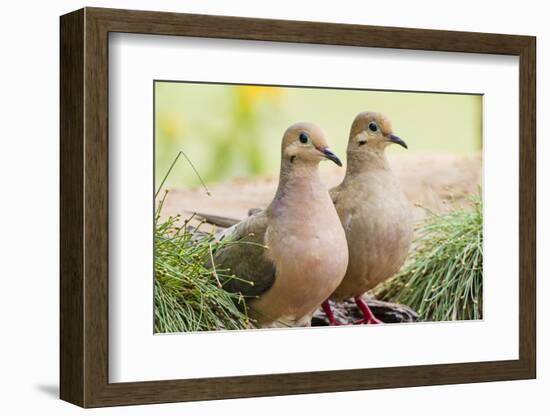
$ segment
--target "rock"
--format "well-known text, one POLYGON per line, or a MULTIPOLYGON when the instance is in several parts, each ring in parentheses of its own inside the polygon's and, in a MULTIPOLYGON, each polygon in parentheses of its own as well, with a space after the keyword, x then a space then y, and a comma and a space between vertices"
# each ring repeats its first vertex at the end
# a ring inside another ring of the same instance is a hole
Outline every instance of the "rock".
MULTIPOLYGON (((375 299, 364 295, 364 299, 376 317, 385 323, 393 323, 416 322, 420 321, 418 314, 412 309, 405 305, 381 301, 375 299)), ((347 324, 352 324, 356 321, 362 319, 363 317, 353 298, 338 302, 331 302, 332 309, 335 317, 340 323, 347 324)), ((329 321, 321 307, 315 313, 312 319, 311 326, 329 326, 329 321)))

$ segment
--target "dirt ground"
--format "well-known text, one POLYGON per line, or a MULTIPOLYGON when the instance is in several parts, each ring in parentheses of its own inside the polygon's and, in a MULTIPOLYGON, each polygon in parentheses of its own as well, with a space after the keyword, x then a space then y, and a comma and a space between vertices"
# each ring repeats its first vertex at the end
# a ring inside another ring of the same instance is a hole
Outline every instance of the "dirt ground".
MULTIPOLYGON (((426 208, 435 212, 444 212, 457 207, 469 207, 466 197, 478 193, 482 182, 481 156, 468 157, 442 153, 418 154, 410 155, 391 155, 390 162, 392 168, 400 180, 403 189, 414 206, 415 220, 420 220, 427 215, 426 208)), ((162 217, 180 215, 183 219, 188 218, 194 212, 233 218, 237 220, 246 218, 249 208, 265 208, 272 199, 276 189, 278 177, 274 176, 269 177, 237 178, 209 186, 211 196, 207 195, 203 188, 186 189, 180 188, 170 189, 165 201, 162 213, 162 217)), ((322 177, 328 188, 340 183, 345 170, 334 166, 329 166, 322 170, 322 177)))

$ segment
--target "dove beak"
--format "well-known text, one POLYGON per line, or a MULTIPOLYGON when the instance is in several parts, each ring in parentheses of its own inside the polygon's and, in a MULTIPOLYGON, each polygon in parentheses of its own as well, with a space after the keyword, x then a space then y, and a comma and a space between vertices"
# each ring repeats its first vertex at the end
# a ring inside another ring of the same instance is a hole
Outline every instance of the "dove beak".
POLYGON ((326 158, 332 161, 336 164, 341 167, 342 165, 342 163, 338 157, 327 147, 324 148, 320 150, 325 158, 326 158))
POLYGON ((388 137, 390 142, 393 143, 397 144, 407 149, 408 149, 408 147, 406 143, 399 137, 393 134, 390 134, 388 137))

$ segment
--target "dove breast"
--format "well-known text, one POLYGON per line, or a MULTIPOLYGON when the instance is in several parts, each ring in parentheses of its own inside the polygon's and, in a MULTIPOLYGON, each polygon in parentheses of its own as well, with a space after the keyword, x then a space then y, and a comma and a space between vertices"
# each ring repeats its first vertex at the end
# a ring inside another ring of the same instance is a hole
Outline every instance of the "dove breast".
POLYGON ((286 325, 301 326, 308 324, 314 312, 324 300, 328 298, 340 283, 347 268, 348 258, 347 246, 345 234, 338 220, 337 214, 327 192, 325 191, 311 197, 306 203, 302 202, 299 209, 294 210, 287 206, 284 211, 297 213, 290 217, 286 215, 277 216, 277 207, 269 212, 273 217, 266 234, 266 244, 269 248, 269 255, 277 266, 276 276, 273 286, 262 296, 250 304, 254 308, 261 309, 268 316, 279 316, 278 322, 273 322, 270 326, 286 325), (325 219, 326 221, 314 222, 311 218, 325 219))
POLYGON ((358 175, 330 191, 347 237, 349 256, 348 270, 342 282, 331 298, 337 300, 360 295, 392 276, 398 271, 406 259, 413 236, 413 218, 410 203, 402 191, 398 182, 390 170, 358 175))

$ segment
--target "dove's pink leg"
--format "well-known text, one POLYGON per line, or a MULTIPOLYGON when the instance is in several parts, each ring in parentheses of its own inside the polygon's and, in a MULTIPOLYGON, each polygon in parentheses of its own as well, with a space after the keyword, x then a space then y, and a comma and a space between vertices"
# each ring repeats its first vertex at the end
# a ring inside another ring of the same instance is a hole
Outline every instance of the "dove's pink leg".
POLYGON ((333 313, 328 298, 326 301, 322 303, 322 307, 328 319, 331 326, 336 326, 341 324, 335 319, 335 318, 333 313))
POLYGON ((354 324, 382 324, 383 322, 377 318, 375 316, 361 296, 356 296, 355 301, 357 305, 363 314, 364 318, 358 321, 354 322, 354 324))

